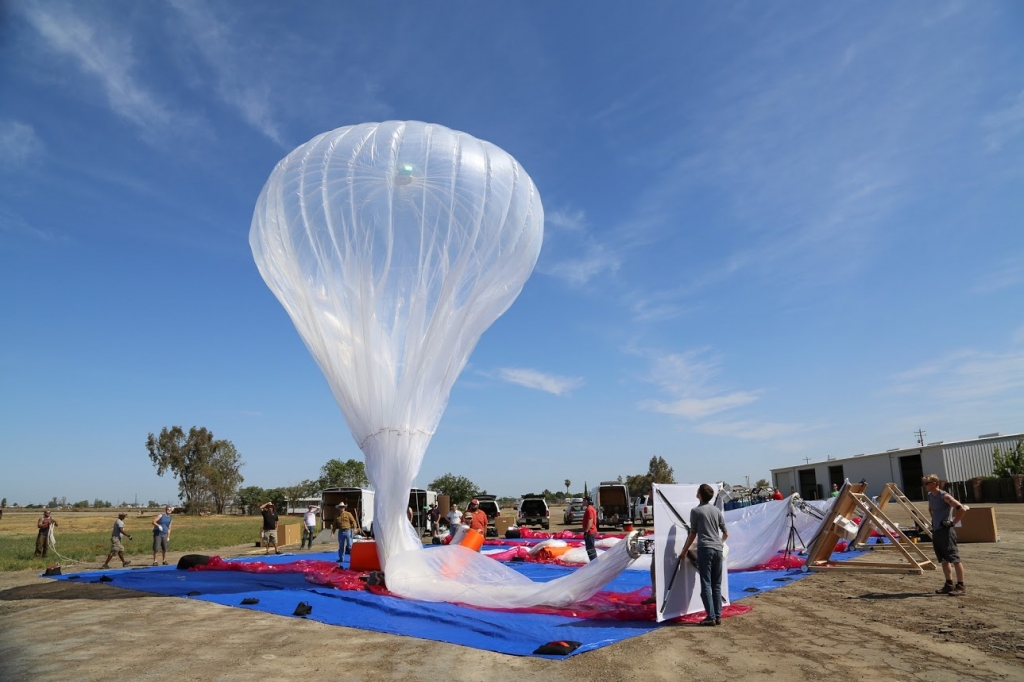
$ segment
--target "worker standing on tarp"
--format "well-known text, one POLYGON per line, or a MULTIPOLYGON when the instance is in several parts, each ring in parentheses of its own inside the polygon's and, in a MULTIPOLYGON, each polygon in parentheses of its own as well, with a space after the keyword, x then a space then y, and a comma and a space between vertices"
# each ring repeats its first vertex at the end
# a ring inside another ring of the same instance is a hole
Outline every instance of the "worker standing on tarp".
POLYGON ((339 547, 338 554, 338 562, 342 563, 346 552, 351 552, 353 541, 353 535, 357 528, 357 522, 355 518, 346 508, 346 504, 343 501, 336 506, 338 512, 335 522, 335 528, 338 534, 339 547))

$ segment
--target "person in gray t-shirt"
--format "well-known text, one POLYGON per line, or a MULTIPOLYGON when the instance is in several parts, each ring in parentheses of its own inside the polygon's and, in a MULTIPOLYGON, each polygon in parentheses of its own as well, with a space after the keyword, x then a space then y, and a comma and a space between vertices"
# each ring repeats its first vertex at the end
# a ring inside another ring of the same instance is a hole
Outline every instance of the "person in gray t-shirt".
POLYGON ((690 511, 690 530, 682 551, 683 556, 687 553, 694 541, 698 540, 698 569, 701 585, 701 596, 706 615, 700 625, 721 625, 722 597, 721 590, 724 567, 724 543, 728 536, 723 512, 710 503, 714 496, 714 489, 709 484, 701 484, 696 495, 701 503, 690 511))
POLYGON ((127 567, 131 562, 124 557, 123 550, 122 538, 127 536, 129 540, 133 539, 125 531, 124 519, 128 516, 126 512, 120 512, 112 530, 111 543, 111 549, 102 567, 104 569, 110 568, 109 562, 116 554, 122 562, 122 567, 127 567))

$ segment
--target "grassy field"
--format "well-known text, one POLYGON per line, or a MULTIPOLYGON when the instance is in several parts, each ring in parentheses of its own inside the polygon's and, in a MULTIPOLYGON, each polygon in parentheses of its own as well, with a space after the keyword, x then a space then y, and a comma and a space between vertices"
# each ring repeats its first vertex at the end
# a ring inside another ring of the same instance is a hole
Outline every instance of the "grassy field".
MULTIPOLYGON (((170 547, 173 551, 200 551, 257 542, 261 527, 261 517, 223 516, 194 517, 175 514, 171 532, 170 547)), ((109 551, 111 531, 118 514, 116 510, 101 512, 58 511, 53 514, 59 525, 55 531, 56 551, 70 559, 86 563, 102 563, 109 551)), ((41 570, 53 563, 63 561, 51 551, 46 559, 33 557, 37 532, 36 523, 41 514, 41 510, 13 511, 8 508, 0 521, 0 571, 11 571, 32 568, 41 570)), ((150 563, 152 556, 152 521, 155 515, 150 511, 141 517, 136 510, 125 519, 126 532, 134 537, 133 541, 124 540, 126 558, 136 563, 150 563)), ((281 523, 300 523, 299 518, 282 518, 281 523)), ((115 557, 112 564, 117 565, 119 560, 115 557)))

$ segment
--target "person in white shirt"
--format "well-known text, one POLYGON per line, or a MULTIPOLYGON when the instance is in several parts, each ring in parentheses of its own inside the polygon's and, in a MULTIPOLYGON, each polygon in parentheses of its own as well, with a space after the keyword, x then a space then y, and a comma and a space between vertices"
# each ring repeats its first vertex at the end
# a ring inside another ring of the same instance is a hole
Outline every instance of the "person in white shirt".
POLYGON ((462 521, 462 512, 459 511, 457 504, 452 503, 451 509, 446 518, 447 518, 449 529, 449 535, 453 537, 455 534, 462 521))
POLYGON ((302 540, 300 544, 300 549, 305 548, 308 538, 308 548, 312 549, 313 540, 316 535, 317 520, 316 515, 320 513, 320 509, 314 504, 309 504, 307 511, 304 515, 304 523, 302 540))

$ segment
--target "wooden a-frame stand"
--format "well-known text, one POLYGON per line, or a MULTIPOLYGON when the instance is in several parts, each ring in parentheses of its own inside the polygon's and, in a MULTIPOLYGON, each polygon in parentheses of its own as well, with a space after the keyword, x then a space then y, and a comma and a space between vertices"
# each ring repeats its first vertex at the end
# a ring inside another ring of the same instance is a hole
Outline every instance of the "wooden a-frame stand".
MULTIPOLYGON (((884 511, 891 499, 899 504, 910 516, 918 530, 919 535, 931 540, 931 525, 928 519, 902 492, 895 484, 890 482, 885 485, 875 504, 880 510, 884 511)), ((857 535, 850 545, 854 548, 859 548, 863 545, 875 549, 895 549, 895 540, 890 536, 894 543, 877 543, 873 545, 867 544, 872 528, 869 524, 862 524, 857 535)))
POLYGON ((891 573, 923 574, 923 570, 935 570, 935 566, 924 554, 884 513, 865 493, 867 483, 857 483, 844 486, 819 531, 807 551, 807 560, 803 570, 831 570, 891 573), (866 537, 872 528, 889 537, 893 545, 903 557, 903 562, 832 561, 831 556, 838 541, 845 538, 840 523, 850 523, 852 518, 859 515, 862 519, 861 527, 857 534, 864 533, 866 537))

